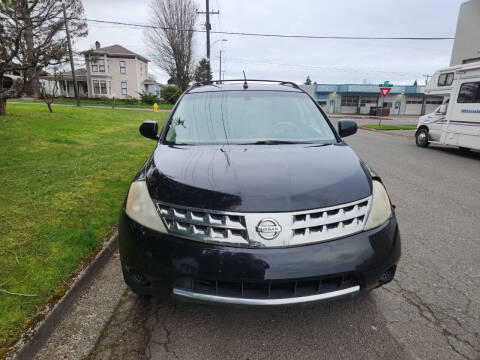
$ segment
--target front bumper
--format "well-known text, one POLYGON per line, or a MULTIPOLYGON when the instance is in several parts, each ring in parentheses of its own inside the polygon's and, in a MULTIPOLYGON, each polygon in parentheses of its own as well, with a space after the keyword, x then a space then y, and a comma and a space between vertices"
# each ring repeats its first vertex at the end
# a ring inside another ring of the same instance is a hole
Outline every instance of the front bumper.
POLYGON ((168 292, 177 298, 202 302, 213 302, 242 305, 282 305, 350 297, 384 284, 392 279, 401 251, 399 229, 394 215, 383 225, 375 229, 339 239, 308 245, 286 248, 247 248, 215 245, 178 238, 167 234, 162 234, 144 227, 133 221, 123 212, 120 219, 119 236, 120 253, 126 282, 137 293, 151 294, 168 292))

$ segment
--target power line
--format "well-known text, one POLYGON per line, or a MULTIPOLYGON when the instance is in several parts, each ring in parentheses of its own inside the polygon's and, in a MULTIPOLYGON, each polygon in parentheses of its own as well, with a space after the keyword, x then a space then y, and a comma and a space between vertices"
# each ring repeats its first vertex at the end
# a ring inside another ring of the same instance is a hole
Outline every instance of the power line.
MULTIPOLYGON (((425 41, 454 40, 456 37, 402 37, 370 36, 338 36, 302 35, 275 34, 261 33, 237 32, 225 31, 209 31, 213 34, 227 35, 248 36, 265 37, 286 38, 309 39, 323 39, 346 40, 404 40, 425 41)), ((192 32, 205 33, 207 30, 195 29, 180 29, 168 27, 162 27, 145 24, 139 24, 116 21, 102 20, 98 19, 76 18, 70 18, 73 20, 83 21, 107 24, 128 26, 135 27, 157 29, 169 30, 183 32, 192 32)))
POLYGON ((240 58, 230 57, 228 61, 235 63, 258 65, 279 67, 289 69, 291 70, 306 71, 310 70, 315 71, 329 71, 353 73, 369 73, 392 74, 402 76, 410 76, 412 75, 417 76, 421 75, 418 73, 402 72, 370 69, 350 68, 344 68, 323 66, 292 64, 280 63, 268 61, 260 61, 240 58))

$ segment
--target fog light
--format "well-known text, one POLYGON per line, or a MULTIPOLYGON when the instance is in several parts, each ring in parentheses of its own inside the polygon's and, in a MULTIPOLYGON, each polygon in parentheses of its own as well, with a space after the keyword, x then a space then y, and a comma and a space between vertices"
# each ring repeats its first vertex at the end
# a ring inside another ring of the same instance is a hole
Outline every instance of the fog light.
POLYGON ((379 282, 380 284, 384 284, 388 283, 392 281, 394 277, 396 269, 396 265, 394 265, 392 266, 380 276, 379 282))
POLYGON ((127 276, 131 283, 135 285, 146 286, 150 285, 150 282, 139 272, 122 264, 122 269, 127 276))

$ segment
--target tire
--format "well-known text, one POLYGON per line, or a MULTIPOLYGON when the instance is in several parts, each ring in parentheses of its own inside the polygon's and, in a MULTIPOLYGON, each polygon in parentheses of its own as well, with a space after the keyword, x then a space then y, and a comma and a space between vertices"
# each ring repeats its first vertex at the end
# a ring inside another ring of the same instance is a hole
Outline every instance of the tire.
POLYGON ((420 147, 428 147, 429 143, 428 139, 429 137, 429 135, 428 128, 424 127, 418 130, 415 135, 416 145, 420 147))

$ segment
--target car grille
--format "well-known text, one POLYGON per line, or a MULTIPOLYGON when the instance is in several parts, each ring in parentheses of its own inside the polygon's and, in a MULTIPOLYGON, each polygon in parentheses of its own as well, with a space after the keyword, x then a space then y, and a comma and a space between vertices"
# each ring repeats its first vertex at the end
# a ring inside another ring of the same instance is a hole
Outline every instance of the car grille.
POLYGON ((307 296, 331 292, 348 288, 360 284, 353 275, 343 275, 324 278, 295 279, 284 281, 223 281, 211 279, 203 279, 181 278, 175 281, 174 288, 182 289, 204 294, 214 295, 228 297, 255 299, 280 299, 307 296))
POLYGON ((293 246, 330 240, 351 235, 363 231, 370 208, 371 196, 354 202, 325 208, 301 211, 272 213, 245 213, 223 212, 211 210, 192 208, 159 202, 156 203, 157 209, 164 222, 168 232, 174 235, 200 241, 211 242, 228 243, 240 246, 253 247, 280 247, 293 246), (258 223, 266 219, 275 219, 281 227, 279 234, 273 239, 263 239, 257 230, 258 223))
POLYGON ((248 236, 245 224, 245 217, 237 214, 202 210, 170 205, 161 203, 157 203, 157 208, 169 232, 178 235, 206 241, 216 241, 248 244, 248 236))
POLYGON ((369 199, 365 199, 351 204, 323 209, 294 214, 292 223, 293 236, 292 241, 297 244, 301 243, 310 242, 313 240, 322 241, 349 235, 363 230, 369 208, 369 199))

